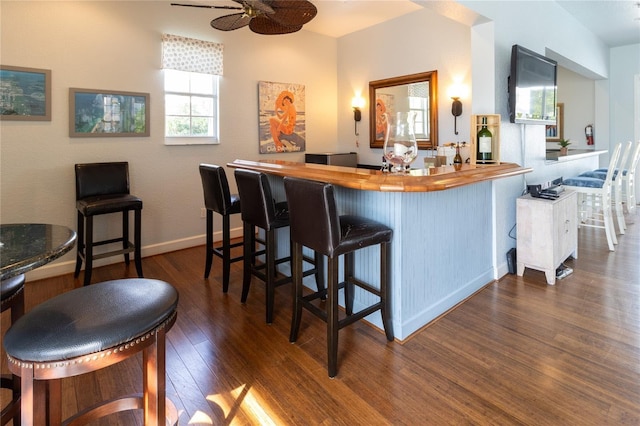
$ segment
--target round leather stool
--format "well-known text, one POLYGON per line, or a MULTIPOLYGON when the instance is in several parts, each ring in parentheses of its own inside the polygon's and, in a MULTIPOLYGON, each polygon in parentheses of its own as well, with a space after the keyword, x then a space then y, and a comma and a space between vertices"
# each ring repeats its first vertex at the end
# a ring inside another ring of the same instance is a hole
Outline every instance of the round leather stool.
MULTIPOLYGON (((1 281, 0 288, 0 313, 11 309, 11 324, 14 324, 24 313, 25 308, 24 299, 24 292, 25 276, 22 274, 1 281)), ((20 418, 20 378, 14 375, 10 376, 6 375, 1 377, 1 387, 12 391, 12 398, 2 409, 0 420, 0 425, 5 425, 12 419, 14 426, 18 426, 20 418)))
POLYGON ((145 425, 167 425, 166 417, 177 417, 175 408, 165 397, 165 333, 174 323, 177 315, 178 293, 174 287, 163 281, 137 278, 110 281, 76 289, 47 300, 24 315, 6 332, 4 343, 11 372, 21 377, 21 419, 23 425, 61 424, 62 411, 61 390, 61 379, 95 371, 122 361, 143 351, 143 394, 130 395, 97 404, 66 419, 64 424, 85 424, 103 416, 124 410, 143 409, 145 425))

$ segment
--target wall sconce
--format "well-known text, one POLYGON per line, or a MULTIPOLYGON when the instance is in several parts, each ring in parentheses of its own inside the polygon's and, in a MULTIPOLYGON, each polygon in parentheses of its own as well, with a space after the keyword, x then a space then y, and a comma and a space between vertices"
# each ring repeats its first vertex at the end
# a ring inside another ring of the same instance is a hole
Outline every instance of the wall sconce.
POLYGON ((358 96, 357 96, 352 99, 352 106, 354 114, 354 131, 356 136, 359 136, 358 128, 357 124, 362 118, 361 109, 364 105, 364 99, 358 96))
POLYGON ((462 113, 462 102, 458 99, 460 98, 456 96, 451 98, 453 99, 451 112, 454 117, 454 134, 458 136, 457 125, 457 117, 461 115, 462 113))

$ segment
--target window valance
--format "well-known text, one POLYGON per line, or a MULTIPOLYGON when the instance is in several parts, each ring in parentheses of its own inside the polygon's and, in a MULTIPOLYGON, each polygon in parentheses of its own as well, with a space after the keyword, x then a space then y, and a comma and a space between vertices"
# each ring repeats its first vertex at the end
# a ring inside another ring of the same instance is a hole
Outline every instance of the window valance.
POLYGON ((193 72, 217 75, 223 75, 223 44, 211 42, 174 35, 168 34, 163 34, 162 39, 163 52, 162 61, 162 65, 164 69, 173 69, 182 71, 193 72))

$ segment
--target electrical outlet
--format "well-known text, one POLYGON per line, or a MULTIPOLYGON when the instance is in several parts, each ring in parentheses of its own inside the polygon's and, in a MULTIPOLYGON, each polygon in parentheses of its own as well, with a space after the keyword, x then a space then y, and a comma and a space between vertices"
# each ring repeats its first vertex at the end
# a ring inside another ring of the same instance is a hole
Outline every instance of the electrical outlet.
POLYGON ((201 208, 201 213, 200 217, 203 218, 207 217, 206 216, 206 208, 202 207, 204 208, 201 208))

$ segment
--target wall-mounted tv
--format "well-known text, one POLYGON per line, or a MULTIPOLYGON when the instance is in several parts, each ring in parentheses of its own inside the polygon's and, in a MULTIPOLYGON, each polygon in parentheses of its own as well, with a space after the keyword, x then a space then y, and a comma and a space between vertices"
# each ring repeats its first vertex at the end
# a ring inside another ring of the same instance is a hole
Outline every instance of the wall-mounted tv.
POLYGON ((556 124, 557 82, 557 62, 518 45, 512 45, 510 76, 508 80, 509 108, 510 122, 514 123, 537 124, 556 124))

